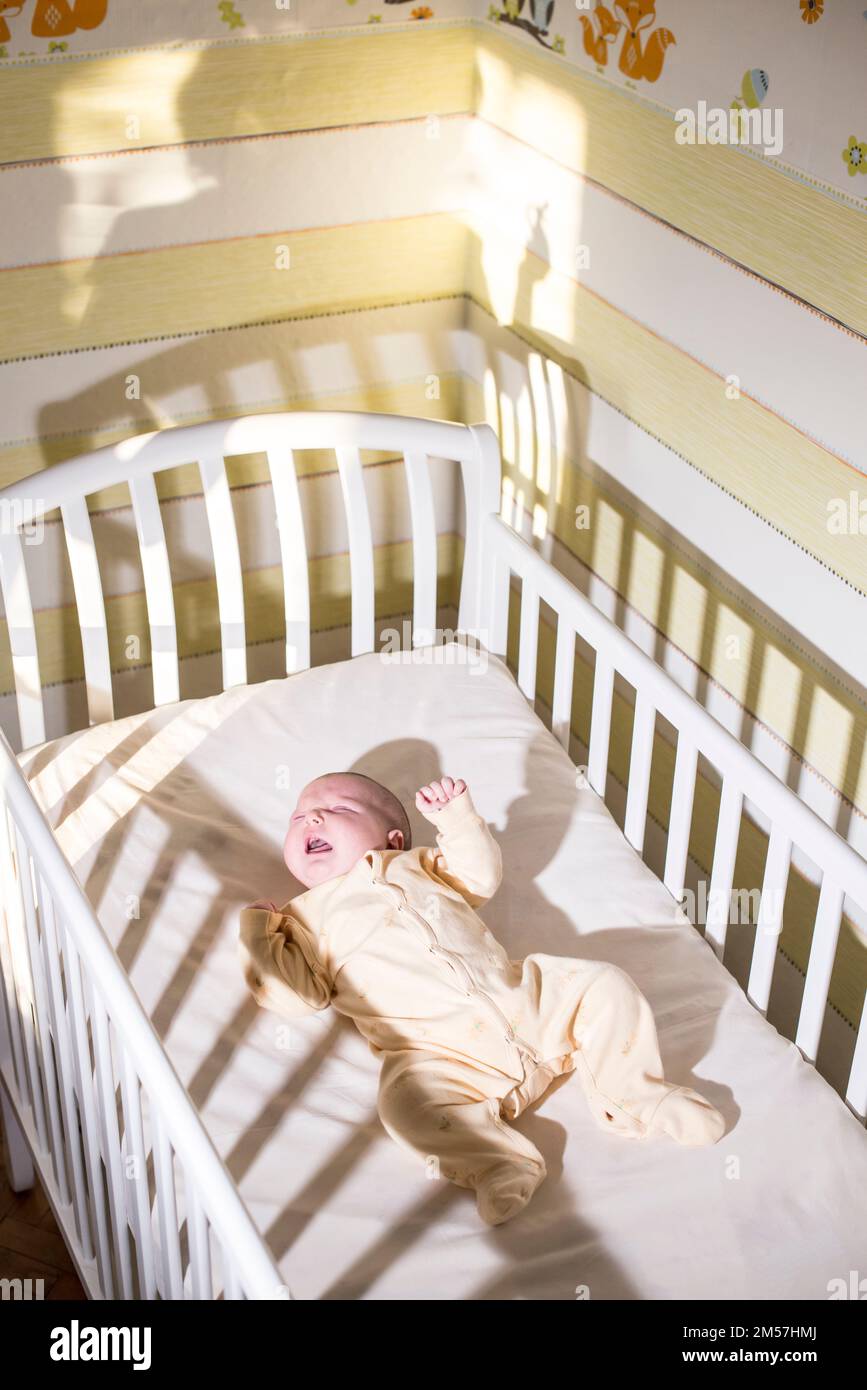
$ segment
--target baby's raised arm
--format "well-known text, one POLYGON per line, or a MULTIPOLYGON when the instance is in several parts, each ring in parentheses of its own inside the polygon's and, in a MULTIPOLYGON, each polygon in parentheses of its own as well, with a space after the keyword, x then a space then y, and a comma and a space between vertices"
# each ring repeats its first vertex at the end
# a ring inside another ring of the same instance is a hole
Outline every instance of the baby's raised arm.
POLYGON ((484 820, 475 809, 466 783, 462 780, 445 776, 421 788, 416 795, 416 808, 438 829, 437 840, 438 850, 432 862, 433 872, 462 895, 471 907, 479 906, 493 896, 502 879, 502 857, 500 848, 484 820))

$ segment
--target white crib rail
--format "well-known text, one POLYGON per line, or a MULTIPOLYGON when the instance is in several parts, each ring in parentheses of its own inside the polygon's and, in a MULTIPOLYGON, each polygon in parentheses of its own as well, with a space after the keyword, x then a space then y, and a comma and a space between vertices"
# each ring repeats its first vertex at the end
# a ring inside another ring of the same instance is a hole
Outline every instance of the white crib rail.
MULTIPOLYGON (((845 897, 867 911, 867 862, 806 804, 520 536, 490 508, 483 527, 483 567, 485 586, 478 636, 494 654, 505 655, 512 572, 522 579, 517 680, 531 704, 535 698, 540 599, 558 614, 551 727, 568 752, 576 633, 596 652, 587 781, 605 798, 615 672, 636 690, 624 833, 639 854, 643 848, 656 713, 660 713, 677 731, 676 763, 664 876, 665 887, 679 900, 683 892, 698 756, 700 752, 722 776, 722 791, 712 868, 706 938, 722 961, 743 801, 747 799, 770 821, 771 829, 747 994, 760 1013, 767 1013, 792 849, 797 844, 822 873, 821 889, 795 1041, 805 1058, 815 1064, 845 897)), ((867 1006, 863 1008, 846 1094, 847 1104, 862 1121, 867 1117, 867 1006)))
POLYGON ((374 578, 372 537, 359 450, 394 452, 404 459, 409 493, 415 566, 414 619, 419 637, 434 628, 436 605, 436 523, 428 467, 431 456, 459 462, 465 491, 467 533, 459 618, 461 627, 474 628, 480 589, 479 518, 484 505, 495 506, 499 485, 499 455, 491 428, 373 412, 275 412, 163 430, 137 436, 60 463, 0 491, 0 574, 10 638, 22 750, 45 741, 45 724, 34 618, 20 529, 59 507, 63 523, 81 633, 89 723, 113 719, 114 711, 105 602, 87 503, 89 494, 124 482, 129 486, 142 563, 153 660, 153 699, 155 707, 179 699, 178 641, 169 560, 155 483, 157 472, 184 464, 198 464, 213 552, 221 637, 223 689, 247 680, 242 570, 236 528, 224 459, 235 454, 265 453, 272 482, 280 540, 285 602, 287 675, 310 665, 310 613, 307 554, 293 451, 313 448, 335 452, 344 501, 350 549, 352 612, 352 656, 374 649, 374 578), (20 524, 6 525, 6 518, 20 518, 20 524))
POLYGON ((289 1296, 277 1269, 85 895, 43 817, 8 742, 0 730, 0 885, 3 889, 0 928, 0 1089, 12 1157, 26 1172, 29 1161, 20 1139, 22 1131, 90 1297, 131 1299, 224 1297, 269 1299, 289 1296), (185 1220, 179 1215, 176 1171, 182 1180, 185 1220), (185 1239, 188 1249, 186 1285, 181 1250, 185 1239))

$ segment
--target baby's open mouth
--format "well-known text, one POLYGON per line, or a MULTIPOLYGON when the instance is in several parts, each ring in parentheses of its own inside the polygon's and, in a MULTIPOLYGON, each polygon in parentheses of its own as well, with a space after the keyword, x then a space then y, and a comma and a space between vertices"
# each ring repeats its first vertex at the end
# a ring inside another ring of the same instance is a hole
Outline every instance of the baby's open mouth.
POLYGON ((307 854, 330 852, 332 847, 329 843, 320 837, 314 836, 307 836, 305 850, 307 854))

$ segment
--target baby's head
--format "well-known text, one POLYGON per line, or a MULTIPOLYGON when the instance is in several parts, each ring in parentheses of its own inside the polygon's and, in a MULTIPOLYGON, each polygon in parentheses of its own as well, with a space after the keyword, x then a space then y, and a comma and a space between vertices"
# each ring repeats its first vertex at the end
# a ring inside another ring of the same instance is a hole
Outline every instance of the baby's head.
POLYGON ((407 850, 411 844, 410 824, 402 804, 389 790, 372 779, 358 773, 329 773, 315 779, 302 789, 291 817, 284 845, 284 861, 294 877, 308 888, 348 872, 369 849, 407 850))

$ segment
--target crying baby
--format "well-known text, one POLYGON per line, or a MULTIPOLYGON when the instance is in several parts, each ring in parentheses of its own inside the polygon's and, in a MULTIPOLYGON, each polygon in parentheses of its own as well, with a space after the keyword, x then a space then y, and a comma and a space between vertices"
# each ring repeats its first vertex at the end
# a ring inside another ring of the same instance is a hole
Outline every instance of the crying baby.
POLYGON ((665 1081, 652 1009, 629 975, 611 963, 535 953, 513 961, 475 911, 495 894, 502 877, 502 853, 463 780, 444 776, 417 790, 415 807, 436 829, 436 846, 413 847, 405 808, 389 789, 359 773, 331 773, 313 780, 301 792, 286 834, 283 860, 306 890, 280 907, 261 899, 242 910, 239 949, 246 983, 260 1005, 288 1019, 302 1017, 330 1006, 350 1018, 381 1062, 377 1109, 386 1132, 432 1174, 474 1191, 480 1217, 491 1226, 506 1222, 523 1209, 547 1174, 542 1153, 509 1122, 542 1096, 557 1076, 575 1070, 594 1119, 607 1133, 637 1140, 666 1135, 683 1145, 698 1146, 717 1142, 726 1130, 723 1115, 695 1090, 665 1081))

